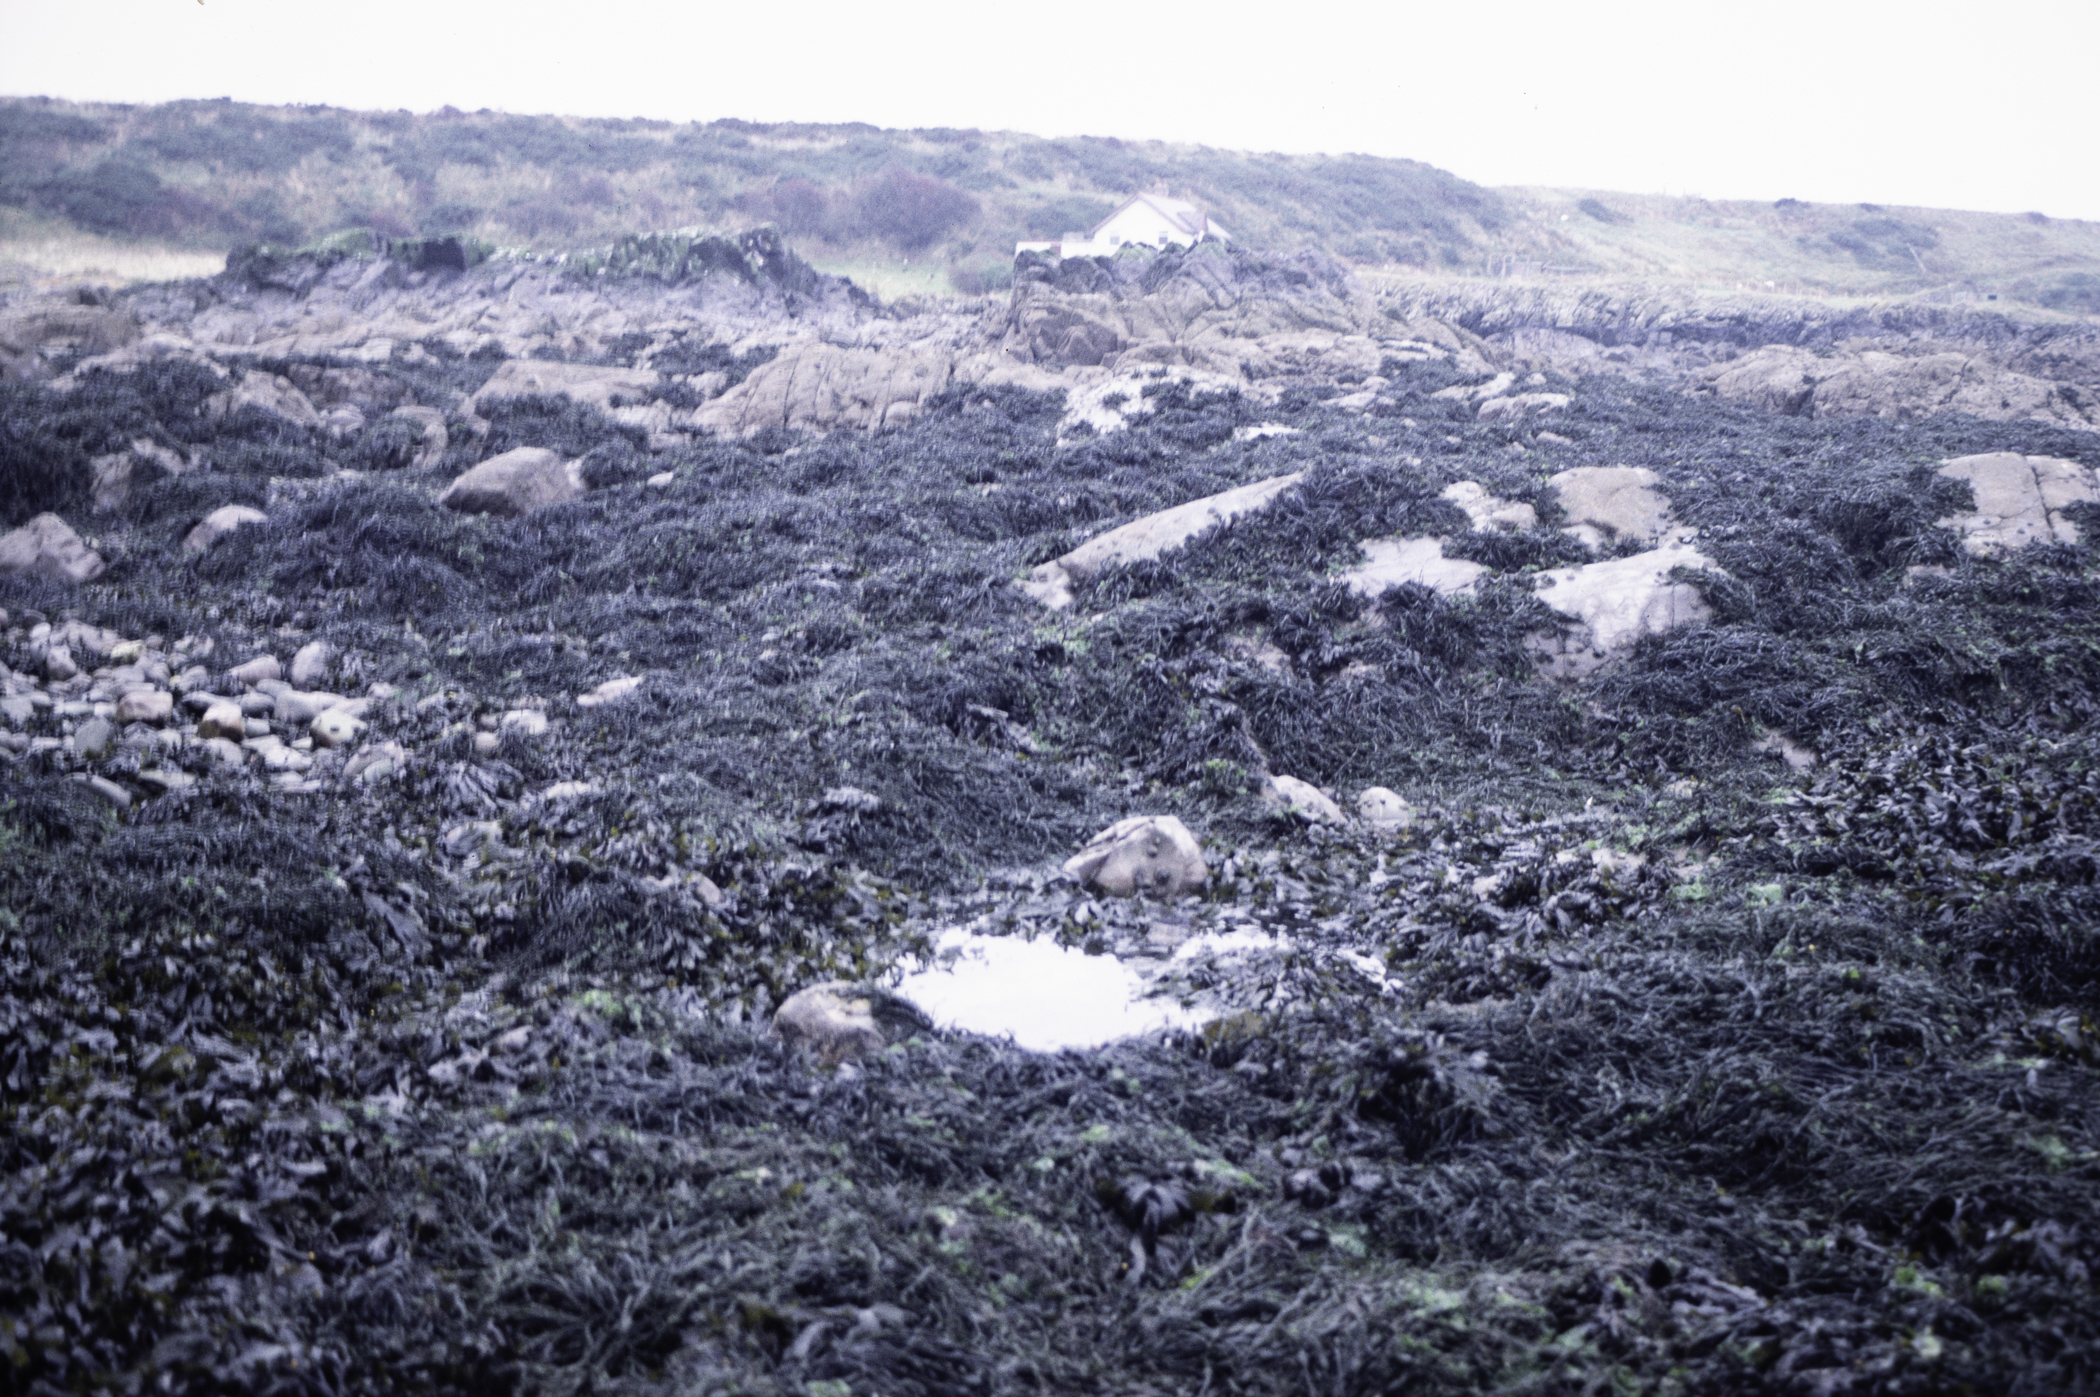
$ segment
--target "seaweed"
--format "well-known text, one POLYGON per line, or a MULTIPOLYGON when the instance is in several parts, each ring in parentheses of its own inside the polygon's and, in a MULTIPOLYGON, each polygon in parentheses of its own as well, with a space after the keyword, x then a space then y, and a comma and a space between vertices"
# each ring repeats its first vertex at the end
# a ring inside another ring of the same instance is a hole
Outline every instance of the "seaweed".
MULTIPOLYGON (((2094 620, 2087 544, 1973 558, 1935 521, 1968 505, 1936 461, 2000 448, 2093 459, 2084 439, 2037 424, 1774 417, 1611 379, 1570 382, 1556 441, 1445 411, 1446 370, 1391 373, 1391 409, 1350 417, 1302 393, 1259 410, 1302 434, 1242 443, 1248 401, 1168 387, 1121 430, 1059 445, 1057 395, 958 388, 897 430, 697 440, 651 459, 633 431, 564 399, 511 402, 467 455, 541 444, 585 460, 586 495, 517 520, 455 515, 410 471, 324 475, 343 447, 278 423, 203 415, 211 374, 168 365, 7 396, 23 508, 64 487, 64 464, 145 433, 213 463, 145 486, 109 528, 110 577, 87 588, 0 581, 10 668, 29 673, 35 619, 213 639, 212 667, 326 638, 343 687, 377 684, 369 719, 411 759, 374 779, 273 784, 199 759, 192 783, 148 799, 131 746, 90 764, 27 751, 0 784, 0 1332, 11 1388, 197 1391, 1299 1391, 2060 1392, 2100 1383, 2092 1207, 2100 1181, 2094 620), (885 1051, 830 1068, 764 1031, 785 997, 820 981, 881 984, 959 926, 1155 961, 1157 938, 1252 932, 1261 950, 1163 961, 1166 984, 1221 1009, 1206 1026, 1054 1054, 900 1020, 885 1051), (1554 525, 1545 478, 1571 465, 1649 465, 1718 566, 1691 576, 1714 613, 1572 683, 1538 673, 1526 638, 1555 623, 1527 579, 1588 556, 1554 525), (1296 470, 1297 491, 1156 561, 1107 573, 1053 614, 1012 585, 1092 532, 1201 496, 1296 470), (1128 813, 1176 813, 1205 835, 1211 884, 1182 903, 1116 903, 1059 877, 1059 860, 1128 813), (1371 601, 1338 582, 1368 539, 1434 534, 1495 572, 1472 596, 1401 587, 1371 601), (1406 795, 1404 828, 1327 827, 1261 803, 1262 774, 1406 795), (182 561, 174 529, 216 502, 260 499, 277 480, 272 519, 182 561), (1440 493, 1461 479, 1543 507, 1539 530, 1475 532, 1440 493), (1776 732, 1820 755, 1797 772, 1766 750, 1776 732), (643 681, 618 703, 574 701, 619 674, 643 681), (139 797, 120 812, 75 775, 101 775, 139 797)), ((491 365, 434 355, 397 371, 461 386, 491 365)), ((679 372, 733 372, 727 350, 678 344, 679 372)), ((347 447, 393 461, 404 437, 347 447)))

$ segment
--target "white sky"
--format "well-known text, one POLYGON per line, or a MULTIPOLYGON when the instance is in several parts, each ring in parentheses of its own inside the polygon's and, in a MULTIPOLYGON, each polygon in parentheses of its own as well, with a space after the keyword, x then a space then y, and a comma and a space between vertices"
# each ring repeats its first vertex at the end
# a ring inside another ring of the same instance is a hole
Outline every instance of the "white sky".
POLYGON ((1820 0, 1737 5, 1596 0, 1342 4, 1303 0, 1261 6, 1134 3, 769 0, 613 0, 557 5, 540 0, 364 0, 352 5, 277 0, 0 0, 0 93, 139 102, 191 97, 425 111, 438 107, 661 118, 843 121, 1163 139, 1254 150, 1357 152, 1421 159, 1484 184, 1529 183, 1732 198, 1864 201, 2100 218, 2093 66, 2100 49, 2100 5, 2091 0, 1820 0))

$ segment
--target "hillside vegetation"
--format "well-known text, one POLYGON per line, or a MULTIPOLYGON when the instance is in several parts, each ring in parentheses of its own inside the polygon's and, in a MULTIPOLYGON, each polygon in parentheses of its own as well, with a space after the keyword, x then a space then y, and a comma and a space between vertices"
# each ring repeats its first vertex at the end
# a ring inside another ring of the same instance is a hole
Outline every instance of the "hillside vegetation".
POLYGON ((162 265, 137 248, 221 251, 256 239, 296 245, 351 227, 391 236, 457 234, 544 251, 597 245, 634 230, 776 223, 811 261, 885 291, 993 291, 1007 283, 1012 242, 1090 226, 1129 193, 1162 182, 1203 204, 1244 242, 1281 251, 1314 245, 1354 263, 1472 274, 1653 278, 1836 295, 1994 295, 2073 315, 2100 312, 2100 226, 2069 220, 1860 205, 1724 202, 1540 189, 1490 190, 1419 162, 1361 156, 1289 156, 1102 138, 1043 139, 1017 133, 727 121, 685 124, 442 110, 431 114, 264 107, 225 100, 130 106, 21 99, 0 102, 0 258, 70 275, 93 267, 134 278, 162 265))

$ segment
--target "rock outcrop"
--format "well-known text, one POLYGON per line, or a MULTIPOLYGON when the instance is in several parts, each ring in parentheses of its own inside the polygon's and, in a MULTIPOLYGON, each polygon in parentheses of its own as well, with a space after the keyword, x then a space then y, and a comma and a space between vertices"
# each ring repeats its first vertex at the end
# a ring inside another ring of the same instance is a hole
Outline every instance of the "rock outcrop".
POLYGON ((1444 540, 1435 538, 1365 540, 1361 545, 1365 561, 1337 578, 1351 590, 1374 601, 1393 587, 1408 584, 1424 586, 1445 597, 1473 591, 1490 569, 1479 563, 1444 557, 1444 540))
POLYGON ((917 415, 924 400, 948 388, 956 370, 953 352, 938 347, 860 348, 810 342, 791 347, 756 369, 740 384, 694 411, 691 422, 697 428, 745 436, 766 427, 824 430, 843 428, 871 429, 902 423, 917 415))
POLYGON ((663 382, 660 375, 650 370, 523 359, 506 360, 470 400, 474 411, 483 413, 504 399, 529 396, 557 396, 606 411, 644 401, 663 382))
POLYGON ((1712 612, 1695 586, 1670 579, 1676 569, 1719 571, 1715 563, 1689 544, 1678 543, 1626 557, 1541 572, 1536 595, 1548 608, 1579 623, 1568 633, 1534 636, 1532 647, 1544 671, 1559 677, 1577 677, 1591 672, 1644 637, 1707 621, 1712 612))
POLYGON ((1818 417, 1852 415, 1915 419, 1949 411, 1998 420, 2025 420, 2087 428, 2100 421, 2075 392, 2063 385, 2007 368, 1984 355, 1952 351, 1906 355, 1877 350, 1822 355, 1792 346, 1768 345, 1706 371, 1705 381, 1717 396, 1785 413, 1818 417))
POLYGON ((52 367, 47 356, 61 352, 90 355, 110 354, 138 339, 139 325, 129 313, 76 297, 42 298, 0 310, 0 379, 21 381, 49 378, 52 367))
POLYGON ((1939 468, 1938 475, 1970 483, 1974 496, 1975 512, 1946 517, 1935 522, 1962 532, 1965 549, 1975 556, 1991 556, 2037 543, 2077 544, 2081 537, 2077 524, 2063 512, 2068 505, 2100 501, 2093 470, 2074 461, 2002 451, 1953 459, 1939 468))
POLYGON ((1645 467, 1581 467, 1555 474, 1547 481, 1568 521, 1563 530, 1595 549, 1607 541, 1632 540, 1648 543, 1676 542, 1691 533, 1678 524, 1669 501, 1657 490, 1661 477, 1645 467))

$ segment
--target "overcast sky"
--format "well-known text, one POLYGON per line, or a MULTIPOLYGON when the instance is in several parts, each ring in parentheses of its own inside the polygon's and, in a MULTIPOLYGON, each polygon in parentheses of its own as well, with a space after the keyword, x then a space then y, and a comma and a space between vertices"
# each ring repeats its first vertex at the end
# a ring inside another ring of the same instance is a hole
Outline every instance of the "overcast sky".
POLYGON ((2094 1, 1772 0, 1757 5, 1509 0, 1494 4, 1282 0, 1277 4, 1001 3, 599 0, 562 6, 538 0, 362 0, 354 5, 242 0, 0 0, 0 93, 135 102, 208 97, 423 111, 440 107, 658 118, 844 121, 1160 139, 1255 150, 1357 152, 1422 159, 1480 183, 1550 185, 1733 198, 1868 201, 2100 218, 2093 67, 2100 48, 2100 4, 2094 1))

